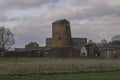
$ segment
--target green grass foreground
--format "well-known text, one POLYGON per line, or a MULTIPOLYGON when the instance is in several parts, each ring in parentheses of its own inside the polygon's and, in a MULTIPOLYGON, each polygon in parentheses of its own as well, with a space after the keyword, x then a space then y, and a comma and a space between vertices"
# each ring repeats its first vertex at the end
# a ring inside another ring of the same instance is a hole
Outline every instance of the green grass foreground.
POLYGON ((102 73, 88 73, 74 74, 66 74, 62 75, 64 74, 50 75, 33 75, 19 76, 15 75, 17 76, 0 76, 0 80, 120 80, 120 72, 104 72, 102 73))
POLYGON ((120 59, 90 59, 86 58, 82 59, 78 58, 0 58, 0 75, 31 75, 38 74, 36 75, 43 74, 57 74, 72 73, 76 73, 93 72, 98 72, 115 71, 120 71, 120 59))

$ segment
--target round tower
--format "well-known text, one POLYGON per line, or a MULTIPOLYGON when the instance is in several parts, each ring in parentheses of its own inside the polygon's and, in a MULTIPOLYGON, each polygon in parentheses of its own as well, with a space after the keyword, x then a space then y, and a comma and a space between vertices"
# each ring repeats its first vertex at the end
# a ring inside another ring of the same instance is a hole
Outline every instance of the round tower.
POLYGON ((52 47, 68 47, 72 45, 71 31, 70 28, 70 22, 68 20, 64 19, 62 20, 56 21, 52 23, 52 47))

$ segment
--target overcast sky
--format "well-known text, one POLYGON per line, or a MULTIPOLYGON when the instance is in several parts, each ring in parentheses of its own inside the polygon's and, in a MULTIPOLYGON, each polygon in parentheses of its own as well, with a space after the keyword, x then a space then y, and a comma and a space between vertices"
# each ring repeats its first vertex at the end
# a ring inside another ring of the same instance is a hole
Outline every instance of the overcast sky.
POLYGON ((10 29, 15 35, 15 39, 16 43, 14 46, 15 47, 22 47, 29 42, 33 41, 38 42, 42 47, 45 43, 45 38, 50 37, 51 37, 52 31, 52 22, 62 19, 67 19, 70 21, 71 25, 72 36, 75 37, 85 37, 94 41, 99 42, 103 39, 105 38, 105 39, 109 40, 115 35, 120 34, 120 0, 0 0, 0 26, 4 26, 10 29))

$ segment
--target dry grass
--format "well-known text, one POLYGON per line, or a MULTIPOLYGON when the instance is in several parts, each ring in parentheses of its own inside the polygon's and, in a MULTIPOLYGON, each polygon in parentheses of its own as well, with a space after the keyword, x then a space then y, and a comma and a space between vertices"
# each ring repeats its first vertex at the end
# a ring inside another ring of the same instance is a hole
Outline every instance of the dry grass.
POLYGON ((0 59, 0 74, 2 75, 9 74, 7 75, 18 74, 35 74, 52 73, 70 73, 77 72, 75 73, 80 72, 88 72, 105 71, 111 71, 120 70, 120 59, 87 59, 71 58, 53 58, 55 59, 51 58, 16 58, 18 59, 14 58, 4 58, 0 59))

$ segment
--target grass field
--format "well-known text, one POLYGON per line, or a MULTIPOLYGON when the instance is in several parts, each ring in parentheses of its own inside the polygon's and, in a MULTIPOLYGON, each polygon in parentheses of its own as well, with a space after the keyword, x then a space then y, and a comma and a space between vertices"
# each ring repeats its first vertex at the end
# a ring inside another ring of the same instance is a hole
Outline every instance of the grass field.
POLYGON ((0 76, 0 80, 120 80, 120 72, 105 72, 101 73, 88 73, 74 74, 66 74, 62 75, 64 74, 52 75, 27 75, 25 76, 26 75, 22 76, 16 76, 18 75, 14 76, 16 75, 12 76, 0 76))
POLYGON ((73 58, 53 58, 55 59, 51 58, 0 58, 0 75, 20 75, 20 74, 24 75, 28 74, 26 75, 31 75, 38 74, 36 75, 43 74, 49 74, 53 73, 51 74, 64 73, 75 73, 92 72, 97 72, 114 71, 120 71, 120 59, 89 59, 85 58, 87 59, 73 58))

